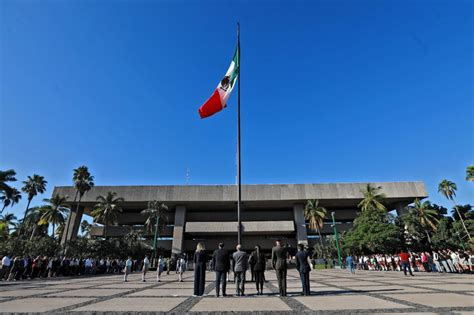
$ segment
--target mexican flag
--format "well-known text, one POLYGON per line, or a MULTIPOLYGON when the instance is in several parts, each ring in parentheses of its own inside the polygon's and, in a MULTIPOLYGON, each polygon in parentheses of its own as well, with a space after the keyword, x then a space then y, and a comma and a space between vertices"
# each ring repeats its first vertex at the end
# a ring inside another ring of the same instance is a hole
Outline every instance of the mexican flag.
POLYGON ((205 118, 211 116, 216 113, 222 110, 226 105, 232 91, 237 82, 237 78, 239 74, 239 45, 237 45, 231 64, 222 80, 219 83, 217 87, 210 98, 200 107, 198 111, 201 118, 205 118))

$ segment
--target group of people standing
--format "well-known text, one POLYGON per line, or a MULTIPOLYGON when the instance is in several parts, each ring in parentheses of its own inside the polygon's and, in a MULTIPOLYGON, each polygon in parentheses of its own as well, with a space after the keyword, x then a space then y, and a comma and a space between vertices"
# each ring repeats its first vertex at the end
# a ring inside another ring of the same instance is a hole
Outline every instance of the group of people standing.
MULTIPOLYGON (((257 295, 262 295, 265 278, 265 273, 267 260, 259 245, 256 245, 254 250, 250 255, 246 252, 242 250, 241 244, 237 244, 236 251, 231 254, 225 247, 224 243, 219 243, 218 248, 213 253, 211 260, 211 265, 216 277, 216 297, 223 297, 227 296, 226 289, 230 271, 233 270, 237 296, 245 296, 246 273, 250 266, 252 278, 256 285, 257 295)), ((276 240, 276 245, 272 249, 271 264, 276 273, 279 290, 279 296, 287 296, 287 284, 286 284, 288 264, 287 262, 288 256, 287 248, 282 245, 280 240, 276 240)), ((194 296, 201 296, 204 294, 205 284, 206 266, 208 259, 205 248, 204 243, 198 243, 194 257, 194 296)), ((304 295, 310 295, 310 290, 309 273, 311 270, 311 266, 310 256, 303 244, 298 244, 298 252, 295 257, 297 269, 300 274, 302 286, 302 291, 304 295)))
POLYGON ((11 281, 15 281, 38 278, 47 278, 65 276, 77 276, 93 274, 118 273, 122 270, 125 260, 108 258, 94 259, 90 257, 83 257, 79 258, 75 257, 61 256, 52 257, 44 256, 31 257, 27 255, 22 257, 18 256, 12 258, 8 255, 4 255, 1 260, 0 273, 0 280, 11 281))
MULTIPOLYGON (((397 254, 385 254, 363 255, 356 257, 350 257, 353 262, 353 267, 362 270, 391 271, 407 271, 411 273, 414 271, 425 272, 454 273, 463 273, 474 272, 474 256, 472 251, 467 251, 444 249, 446 250, 434 250, 430 252, 409 252, 405 250, 397 254)), ((349 264, 346 262, 348 269, 350 268, 349 264)))

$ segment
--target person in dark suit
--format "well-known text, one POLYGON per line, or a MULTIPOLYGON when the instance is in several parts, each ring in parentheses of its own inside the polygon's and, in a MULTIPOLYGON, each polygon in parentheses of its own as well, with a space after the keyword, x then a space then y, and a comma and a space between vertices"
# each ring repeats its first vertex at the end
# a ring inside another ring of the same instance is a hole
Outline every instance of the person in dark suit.
POLYGON ((281 240, 276 240, 276 246, 272 248, 272 265, 276 272, 278 283, 280 296, 287 296, 286 288, 287 289, 286 281, 287 275, 287 262, 286 260, 287 256, 287 252, 286 248, 281 246, 281 240))
POLYGON ((257 295, 262 295, 263 293, 264 276, 264 272, 266 267, 266 260, 265 256, 261 251, 261 249, 259 245, 255 245, 255 250, 251 255, 249 262, 252 262, 254 266, 255 279, 257 292, 257 295))
POLYGON ((204 294, 205 282, 206 265, 207 261, 207 256, 205 251, 205 247, 203 243, 199 242, 197 245, 196 251, 194 255, 194 296, 201 296, 204 294))
POLYGON ((300 243, 299 245, 298 243, 298 251, 296 254, 296 267, 300 275, 302 285, 303 293, 306 296, 311 294, 310 289, 309 274, 311 270, 309 253, 304 250, 304 245, 300 243))
POLYGON ((217 250, 215 250, 212 257, 212 261, 214 269, 216 276, 216 297, 219 297, 220 293, 220 285, 222 282, 222 296, 226 296, 227 273, 229 272, 230 268, 230 257, 228 251, 224 249, 224 243, 220 243, 217 250))

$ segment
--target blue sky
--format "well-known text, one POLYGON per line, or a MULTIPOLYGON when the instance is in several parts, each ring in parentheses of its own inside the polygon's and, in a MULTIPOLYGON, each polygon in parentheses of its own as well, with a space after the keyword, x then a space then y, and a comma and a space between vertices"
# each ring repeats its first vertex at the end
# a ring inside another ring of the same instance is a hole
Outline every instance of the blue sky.
MULTIPOLYGON (((73 168, 87 164, 99 185, 184 184, 189 167, 191 184, 235 184, 236 128, 236 93, 231 97, 227 109, 208 119, 200 120, 196 109, 208 98, 227 69, 235 49, 237 20, 241 25, 242 183, 310 183, 423 180, 433 202, 449 205, 436 191, 440 179, 446 178, 458 183, 459 203, 474 203, 474 184, 464 181, 466 166, 474 163, 473 88, 473 7, 470 1, 102 1, 19 1, 5 0, 0 2, 0 169, 15 168, 21 181, 33 173, 44 175, 48 181, 48 192, 34 201, 50 196, 54 185, 70 185, 73 168)), ((20 214, 26 205, 22 203, 11 211, 20 214)))

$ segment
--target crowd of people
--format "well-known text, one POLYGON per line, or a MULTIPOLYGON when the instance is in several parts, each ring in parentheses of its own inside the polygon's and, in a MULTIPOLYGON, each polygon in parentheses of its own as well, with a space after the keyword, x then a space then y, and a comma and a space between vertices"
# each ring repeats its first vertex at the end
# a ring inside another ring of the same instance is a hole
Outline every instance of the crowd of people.
MULTIPOLYGON (((426 252, 412 252, 408 253, 408 266, 411 271, 450 273, 459 273, 474 272, 474 255, 472 251, 464 251, 460 250, 456 251, 447 249, 438 251, 426 252)), ((354 268, 361 270, 394 271, 403 271, 401 254, 394 255, 376 254, 374 255, 364 255, 356 257, 350 257, 354 268)), ((345 264, 350 268, 349 264, 345 264)))
MULTIPOLYGON (((90 257, 82 258, 60 256, 56 257, 38 256, 35 258, 29 256, 19 257, 21 256, 12 257, 6 255, 1 259, 0 278, 3 281, 14 281, 38 278, 49 278, 67 276, 75 276, 95 274, 117 274, 122 272, 125 266, 125 261, 120 259, 112 258, 108 258, 94 259, 90 257)), ((134 260, 131 265, 136 267, 130 270, 136 269, 140 261, 134 260)))
MULTIPOLYGON (((95 259, 90 257, 78 258, 62 256, 54 257, 39 256, 34 258, 28 256, 11 258, 7 255, 1 259, 0 277, 1 281, 15 281, 27 279, 98 274, 123 274, 123 281, 127 282, 130 274, 134 271, 141 271, 141 281, 145 282, 151 266, 151 261, 147 255, 143 260, 107 258, 95 259)), ((254 282, 257 290, 257 295, 262 295, 267 267, 267 258, 258 244, 250 254, 244 251, 239 243, 233 252, 224 248, 224 243, 220 243, 212 255, 208 255, 204 244, 199 242, 192 258, 194 273, 194 296, 200 296, 204 295, 206 271, 213 270, 216 276, 216 297, 227 296, 227 284, 233 276, 236 296, 245 296, 245 282, 254 282), (247 281, 246 277, 247 271, 250 271, 251 279, 247 281)), ((413 276, 413 272, 463 273, 474 272, 474 256, 472 251, 456 251, 447 249, 438 251, 424 252, 412 252, 402 251, 397 254, 380 254, 355 256, 349 255, 344 258, 343 264, 352 274, 359 270, 390 271, 403 271, 405 275, 413 276)), ((298 244, 296 253, 290 253, 288 246, 282 246, 281 241, 277 240, 272 252, 269 262, 276 273, 280 296, 286 296, 286 282, 288 265, 294 264, 300 275, 302 295, 310 295, 310 287, 309 272, 316 267, 316 261, 312 259, 309 249, 304 244, 298 244)), ((173 268, 177 276, 177 281, 182 282, 184 273, 188 268, 189 264, 186 253, 174 257, 166 258, 159 256, 156 260, 156 281, 160 283, 163 272, 169 273, 173 268)))

